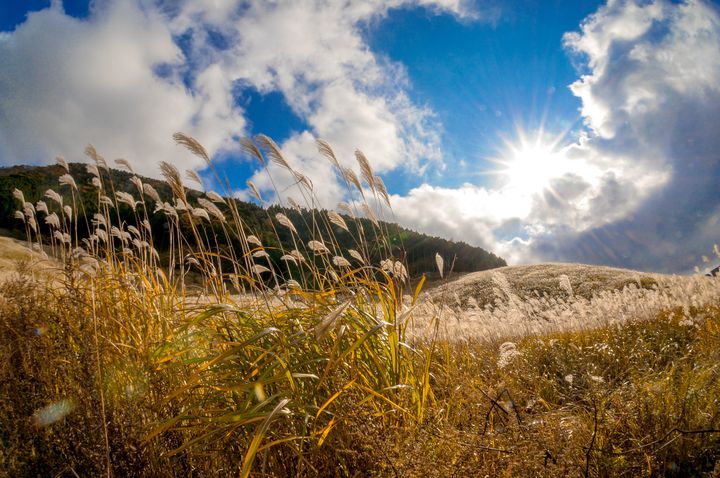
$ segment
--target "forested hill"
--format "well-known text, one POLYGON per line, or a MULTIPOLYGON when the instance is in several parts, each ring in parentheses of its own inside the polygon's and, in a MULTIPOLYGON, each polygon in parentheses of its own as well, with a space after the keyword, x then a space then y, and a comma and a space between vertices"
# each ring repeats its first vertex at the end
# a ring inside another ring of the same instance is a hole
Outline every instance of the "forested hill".
MULTIPOLYGON (((423 273, 436 274, 435 254, 439 253, 448 265, 454 261, 454 272, 478 271, 505 266, 506 262, 501 258, 481 248, 415 232, 393 224, 380 222, 379 226, 391 242, 390 247, 394 255, 407 261, 408 271, 411 275, 423 273)), ((22 190, 26 201, 34 204, 39 200, 45 201, 51 209, 56 206, 45 195, 49 188, 64 196, 65 204, 73 204, 69 186, 59 184, 59 178, 66 172, 60 165, 46 166, 14 166, 0 169, 0 228, 8 230, 14 237, 25 237, 24 223, 15 217, 15 211, 23 209, 13 194, 14 189, 22 190)), ((292 241, 289 232, 282 228, 273 227, 273 219, 278 212, 283 212, 296 224, 300 238, 311 237, 308 225, 313 223, 312 218, 313 212, 305 209, 283 210, 276 206, 265 209, 252 203, 235 200, 239 213, 248 229, 266 245, 277 245, 278 237, 281 242, 292 241)), ((86 164, 72 163, 69 171, 79 190, 78 211, 84 208, 86 217, 91 218, 98 209, 98 196, 86 164)), ((377 227, 367 219, 353 220, 347 216, 343 215, 350 232, 338 228, 333 232, 341 248, 354 248, 359 226, 370 241, 381 236, 372 234, 377 227)), ((113 184, 116 192, 126 192, 134 195, 138 200, 138 191, 129 172, 113 169, 107 171, 100 169, 103 180, 113 184)), ((150 214, 149 220, 151 224, 156 247, 161 254, 169 245, 163 241, 166 229, 166 217, 162 214, 150 214)), ((152 186, 157 192, 162 200, 171 202, 172 194, 170 187, 163 181, 140 177, 141 181, 152 186)), ((130 223, 134 223, 134 216, 129 206, 122 205, 117 212, 130 223)), ((187 196, 193 206, 197 206, 197 200, 203 196, 203 192, 187 189, 187 196)), ((146 202, 154 208, 154 201, 145 195, 146 202)), ((79 225, 85 224, 82 218, 79 225)))

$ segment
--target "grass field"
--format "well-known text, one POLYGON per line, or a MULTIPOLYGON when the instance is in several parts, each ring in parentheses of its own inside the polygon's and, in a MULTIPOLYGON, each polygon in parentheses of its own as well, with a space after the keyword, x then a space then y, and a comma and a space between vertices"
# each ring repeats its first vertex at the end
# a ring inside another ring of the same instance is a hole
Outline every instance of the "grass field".
MULTIPOLYGON (((348 216, 315 212, 311 239, 293 236, 294 244, 282 251, 283 267, 268 260, 266 247, 247 229, 229 201, 209 192, 198 204, 189 204, 179 171, 164 163, 163 172, 176 197, 163 204, 138 179, 136 196, 116 193, 102 172, 108 165, 94 149, 88 148, 100 212, 86 219, 73 203, 74 179, 65 175, 59 181, 65 196, 49 190, 46 202, 28 203, 18 190, 18 220, 25 224, 29 243, 45 243, 57 260, 54 275, 38 274, 27 264, 0 280, 0 476, 438 476, 719 476, 720 468, 720 280, 703 277, 672 278, 579 265, 541 265, 494 270, 424 290, 422 278, 410 288, 403 265, 382 242, 370 244, 360 235, 353 250, 340 250, 333 241, 333 227, 346 228, 353 214, 380 215, 388 207, 384 187, 362 155, 358 156, 363 178, 338 168, 348 187, 348 216), (165 214, 172 245, 167 264, 161 264, 144 221, 149 214, 165 214), (133 207, 136 223, 113 223, 114 211, 122 205, 133 207), (238 239, 241 248, 218 247, 218 234, 238 239), (75 235, 75 225, 93 224, 85 242, 75 235), (184 280, 189 270, 201 280, 190 290, 184 280)), ((261 162, 274 161, 294 174, 268 137, 244 144, 261 162)), ((296 195, 314 204, 313 185, 298 176, 296 195)), ((175 139, 211 164, 201 144, 180 134, 175 139)), ((277 228, 296 229, 281 212, 268 220, 277 228)), ((10 261, 24 256, 17 244, 4 241, 10 261)), ((319 151, 336 164, 330 145, 320 142, 319 151)), ((437 262, 443 274, 450 257, 437 262)))

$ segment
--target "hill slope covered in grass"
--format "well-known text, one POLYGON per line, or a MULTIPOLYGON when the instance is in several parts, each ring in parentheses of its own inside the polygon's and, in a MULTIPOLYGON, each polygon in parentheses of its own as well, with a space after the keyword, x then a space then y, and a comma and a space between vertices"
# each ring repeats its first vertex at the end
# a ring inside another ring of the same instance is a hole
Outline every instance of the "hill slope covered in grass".
MULTIPOLYGON (((351 230, 345 231, 336 225, 331 226, 341 248, 358 248, 353 238, 361 229, 372 239, 370 243, 387 242, 387 246, 393 248, 397 257, 405 261, 409 273, 414 274, 428 273, 435 274, 435 254, 439 253, 451 260, 455 259, 455 270, 459 272, 470 272, 506 266, 503 259, 481 248, 415 232, 396 225, 381 221, 375 226, 370 219, 361 218, 354 220, 346 214, 341 216, 351 230), (379 235, 379 229, 387 232, 379 235)), ((26 200, 34 204, 41 199, 54 206, 45 196, 47 190, 52 189, 62 195, 66 204, 73 203, 69 186, 59 186, 58 179, 65 172, 60 165, 39 167, 19 166, 0 168, 0 228, 9 230, 17 238, 26 237, 23 223, 15 218, 15 211, 22 208, 13 197, 13 190, 22 190, 26 200)), ((274 206, 264 209, 253 203, 234 200, 239 216, 250 230, 267 246, 279 246, 278 241, 288 245, 291 238, 288 230, 278 227, 273 219, 279 211, 286 214, 296 226, 301 238, 312 237, 313 211, 304 208, 284 209, 274 206)), ((98 209, 98 195, 91 183, 93 175, 86 170, 87 164, 71 163, 69 167, 69 172, 77 186, 78 208, 84 208, 90 219, 98 209)), ((128 171, 99 168, 98 172, 108 184, 108 198, 115 192, 122 192, 134 195, 134 200, 140 200, 137 189, 131 180, 134 175, 128 171)), ((155 247, 162 257, 170 246, 167 235, 167 219, 162 215, 149 214, 147 218, 152 228, 155 247)), ((171 187, 166 182, 135 176, 145 185, 151 186, 164 202, 172 199, 171 187)), ((128 204, 120 203, 117 211, 123 220, 132 224, 134 220, 133 212, 128 204)), ((197 206, 197 199, 203 197, 202 192, 185 187, 193 206, 197 206)), ((88 228, 82 223, 78 233, 87 238, 88 228)), ((149 210, 156 208, 156 202, 146 196, 149 210)), ((277 262, 280 256, 270 250, 269 254, 277 262)), ((227 213, 227 207, 220 204, 218 208, 227 213)))
POLYGON ((430 288, 420 295, 415 311, 414 334, 426 336, 439 333, 448 340, 469 339, 485 341, 543 333, 584 330, 603 326, 612 321, 650 317, 672 304, 682 302, 691 284, 712 284, 707 277, 672 276, 592 265, 551 263, 507 267, 463 275, 430 288))
POLYGON ((36 250, 31 250, 27 247, 27 243, 13 238, 0 236, 0 282, 7 280, 17 271, 18 267, 25 271, 51 276, 58 273, 62 264, 36 250))
POLYGON ((508 266, 492 270, 465 274, 445 283, 438 283, 431 293, 432 297, 446 296, 450 295, 455 304, 462 307, 472 306, 483 307, 487 304, 493 303, 498 296, 498 290, 509 285, 509 292, 522 298, 542 295, 566 297, 571 294, 589 299, 595 294, 610 290, 621 290, 632 283, 642 288, 649 288, 668 276, 664 275, 596 265, 561 263, 541 263, 530 265, 508 266), (507 284, 503 283, 500 276, 507 280, 507 284))
MULTIPOLYGON (((171 240, 167 257, 197 271, 206 302, 189 301, 182 281, 151 252, 153 227, 133 228, 114 212, 131 201, 124 194, 101 199, 110 186, 99 179, 93 183, 104 210, 92 216, 93 235, 80 242, 75 236, 75 223, 85 219, 76 203, 55 214, 25 205, 25 224, 50 217, 50 249, 62 267, 58 278, 35 276, 26 270, 0 281, 0 476, 275 476, 312 477, 581 476, 589 477, 660 476, 717 476, 720 471, 720 280, 703 277, 662 279, 646 288, 631 283, 623 288, 591 286, 591 297, 581 295, 583 273, 593 283, 592 270, 555 276, 559 286, 546 294, 518 295, 511 269, 494 275, 495 301, 477 310, 479 319, 474 322, 442 293, 424 311, 422 281, 409 288, 407 273, 386 239, 375 252, 367 243, 376 240, 344 225, 359 247, 350 251, 340 246, 329 225, 343 222, 317 212, 311 237, 302 237, 290 217, 278 216, 277 230, 288 229, 295 250, 284 250, 284 269, 267 260, 271 249, 253 237, 230 203, 228 214, 213 213, 163 206, 171 240), (244 301, 236 301, 227 284, 244 284, 244 301), (217 233, 245 238, 218 248, 217 233), (467 325, 466 330, 448 329, 448 322, 467 325)), ((169 169, 174 204, 193 202, 169 169)), ((28 225, 30 242, 42 237, 28 225)), ((549 273, 554 266, 540 266, 537 274, 549 273)))

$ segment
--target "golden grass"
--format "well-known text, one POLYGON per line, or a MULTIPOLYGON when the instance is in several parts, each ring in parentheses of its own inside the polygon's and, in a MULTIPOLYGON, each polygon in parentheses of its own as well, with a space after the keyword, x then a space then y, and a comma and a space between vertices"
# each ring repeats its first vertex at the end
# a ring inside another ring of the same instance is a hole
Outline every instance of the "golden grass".
POLYGON ((28 246, 27 242, 20 241, 12 238, 0 236, 0 282, 3 282, 11 278, 16 272, 17 267, 19 262, 27 262, 27 268, 36 274, 47 276, 51 276, 57 273, 60 264, 50 257, 42 254, 36 250, 31 250, 28 246))
MULTIPOLYGON (((720 368, 720 281, 706 278, 686 279, 627 277, 596 268, 545 266, 489 272, 489 283, 466 278, 431 293, 434 303, 421 303, 423 279, 410 289, 404 264, 392 255, 388 241, 369 242, 361 233, 353 250, 341 250, 332 229, 354 219, 313 211, 309 237, 301 238, 286 213, 267 218, 276 227, 290 231, 292 244, 264 245, 246 225, 233 203, 210 193, 191 205, 180 172, 168 164, 162 167, 175 197, 164 203, 136 177, 136 194, 115 192, 101 155, 89 146, 90 166, 100 211, 88 218, 76 202, 72 177, 61 181, 71 201, 51 190, 48 203, 37 208, 16 193, 29 242, 46 244, 62 264, 57 287, 23 267, 0 284, 0 467, 7 476, 691 476, 720 472, 720 368), (162 264, 145 221, 152 213, 164 216, 171 248, 162 264), (476 285, 492 289, 492 304, 469 306, 449 293, 476 285), (120 221, 120 206, 129 207, 135 221, 120 221), (85 221, 92 226, 85 241, 76 232, 85 221), (527 294, 523 287, 541 287, 546 294, 527 294), (188 272, 201 279, 190 288, 188 272)), ((352 202, 343 207, 351 212, 384 207, 384 188, 362 153, 357 155, 366 190, 353 170, 338 168, 352 202)), ((313 185, 291 169, 269 137, 243 143, 264 165, 273 160, 297 179, 296 192, 309 205, 315 204, 313 185)), ((200 143, 179 134, 175 140, 208 161, 200 143)), ((328 143, 319 142, 320 153, 340 167, 328 143)), ((382 238, 384 224, 372 222, 382 238)))

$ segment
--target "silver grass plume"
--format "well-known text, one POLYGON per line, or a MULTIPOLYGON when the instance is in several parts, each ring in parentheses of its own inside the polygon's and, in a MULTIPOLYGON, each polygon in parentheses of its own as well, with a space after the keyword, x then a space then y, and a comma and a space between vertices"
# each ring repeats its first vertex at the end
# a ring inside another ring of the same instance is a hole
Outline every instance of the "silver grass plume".
POLYGON ((293 233, 297 234, 297 231, 295 227, 291 221, 285 214, 281 213, 277 213, 276 216, 277 221, 282 225, 286 227, 292 231, 293 233))
POLYGON ((403 282, 407 279, 408 275, 406 269, 403 264, 399 261, 395 261, 392 259, 386 259, 381 261, 381 269, 393 277, 398 279, 403 282))
POLYGON ((60 242, 69 244, 71 243, 71 239, 70 235, 66 233, 62 233, 61 231, 57 230, 55 230, 52 236, 60 242))
POLYGON ((136 208, 136 202, 133 196, 129 193, 123 192, 118 190, 115 195, 116 199, 119 203, 123 203, 129 205, 135 212, 136 208))
POLYGON ((328 248, 321 242, 316 240, 312 240, 308 242, 308 247, 314 252, 320 254, 325 254, 330 252, 328 248))
POLYGON ((363 264, 365 264, 366 263, 362 255, 357 251, 353 249, 349 249, 348 252, 350 255, 352 257, 357 260, 363 264))
POLYGON ((258 189, 252 181, 248 180, 246 183, 248 187, 253 194, 258 200, 262 202, 262 198, 260 193, 258 189))
POLYGON ((262 153, 255 143, 249 138, 241 138, 240 143, 243 150, 258 161, 261 165, 265 166, 266 162, 264 157, 262 153))
POLYGON ((346 231, 349 232, 349 230, 345 221, 344 220, 337 212, 333 211, 328 211, 328 215, 330 222, 336 225, 346 231))
POLYGON ((444 276, 444 261, 442 257, 439 253, 436 253, 435 259, 438 270, 440 274, 440 277, 443 278, 444 276))
POLYGON ((384 182, 380 176, 374 176, 374 180, 376 189, 380 194, 388 208, 391 207, 389 195, 386 187, 384 182))
POLYGON ((297 260, 294 256, 289 254, 282 255, 280 259, 284 261, 288 261, 293 263, 296 265, 298 264, 297 260))
POLYGON ((142 250, 147 247, 149 247, 149 243, 143 240, 137 239, 139 238, 134 238, 132 241, 133 245, 135 245, 138 250, 142 250))
POLYGON ((205 209, 201 208, 192 208, 192 216, 205 219, 210 222, 210 218, 208 213, 205 209))
POLYGON ((143 184, 139 177, 135 176, 132 176, 129 180, 133 183, 140 194, 141 196, 143 193, 143 184))
POLYGON ((216 205, 212 202, 204 198, 198 198, 198 203, 210 213, 210 214, 221 222, 227 221, 224 215, 216 205))
POLYGON ((113 208, 115 207, 114 203, 113 202, 108 196, 104 195, 102 195, 99 199, 100 204, 103 205, 113 208))
POLYGON ((334 265, 338 267, 351 267, 351 265, 349 261, 343 257, 341 256, 334 256, 332 260, 334 265))
POLYGON ((326 336, 332 329, 348 306, 350 305, 351 301, 347 300, 333 310, 318 323, 315 328, 315 335, 317 340, 320 340, 326 336))
POLYGON ((13 191, 13 197, 18 200, 21 204, 24 204, 26 202, 24 198, 24 195, 22 191, 16 188, 13 191))
POLYGON ((121 158, 117 158, 119 159, 115 159, 115 163, 120 166, 122 166, 130 172, 130 173, 134 173, 134 171, 129 161, 125 159, 121 158))
POLYGON ((162 202, 160 197, 158 193, 153 186, 147 183, 143 183, 143 191, 145 195, 149 197, 154 201, 161 204, 162 202))
POLYGON ((23 208, 24 212, 27 217, 34 217, 35 215, 35 208, 33 204, 29 202, 25 202, 23 206, 23 208))
POLYGON ((197 156, 205 160, 207 164, 210 164, 211 162, 210 158, 205 148, 196 139, 181 132, 178 132, 173 135, 173 137, 177 144, 181 145, 197 156))
POLYGON ((288 202, 292 208, 299 212, 301 212, 301 207, 294 198, 290 197, 287 198, 288 202))
POLYGON ((226 201, 217 193, 213 191, 211 191, 206 193, 206 195, 210 201, 214 202, 215 203, 219 203, 226 204, 226 201))
POLYGON ((336 157, 334 152, 328 142, 322 139, 316 139, 316 143, 318 148, 318 151, 324 156, 340 171, 340 166, 339 162, 336 157))
POLYGON ((254 235, 248 235, 246 239, 246 240, 249 244, 253 244, 262 247, 262 244, 260 240, 254 235))
POLYGON ((62 207, 63 203, 63 201, 62 197, 58 193, 51 189, 48 189, 45 194, 45 197, 47 197, 51 199, 56 202, 56 203, 62 207))
POLYGON ((104 216, 98 212, 96 212, 92 219, 93 226, 100 226, 107 227, 107 221, 105 220, 105 216, 104 216))
POLYGON ((127 243, 128 241, 132 239, 131 234, 126 231, 120 229, 116 226, 112 226, 111 229, 111 236, 113 236, 119 238, 123 243, 127 243))
POLYGON ((104 158, 100 155, 92 144, 88 144, 85 149, 85 154, 89 157, 94 160, 96 165, 100 168, 104 169, 106 171, 110 171, 104 158))
POLYGON ((366 217, 377 227, 379 227, 379 222, 375 214, 369 206, 365 203, 364 202, 361 206, 361 207, 366 217))
POLYGON ((347 182, 352 183, 361 194, 364 198, 364 193, 359 179, 355 172, 351 168, 341 167, 341 173, 344 178, 347 182))
POLYGON ((299 262, 304 262, 305 260, 304 256, 298 251, 299 250, 294 249, 289 253, 299 262))
POLYGON ((95 233, 98 238, 100 242, 101 240, 104 244, 108 242, 108 237, 106 231, 102 229, 97 229, 96 228, 95 233))
POLYGON ((97 178, 101 177, 100 176, 99 170, 96 164, 87 164, 86 167, 86 171, 97 178))
POLYGON ((270 159, 272 161, 289 171, 292 169, 282 155, 280 149, 274 141, 266 135, 260 134, 255 137, 256 142, 258 142, 266 151, 267 155, 270 159))
POLYGON ((175 166, 162 160, 160 163, 160 171, 176 197, 186 202, 186 196, 182 179, 178 170, 175 166))
POLYGON ((141 233, 140 232, 135 226, 131 225, 130 224, 127 228, 129 232, 130 232, 138 238, 141 237, 141 233))
POLYGON ((355 215, 350 205, 344 202, 342 202, 338 204, 338 209, 342 210, 344 212, 349 216, 354 219, 355 219, 355 215))
POLYGON ((301 285, 296 281, 292 279, 289 279, 285 284, 288 288, 297 289, 301 289, 301 285))
POLYGON ((186 178, 197 183, 201 188, 202 189, 204 189, 204 186, 202 180, 197 172, 193 170, 186 170, 186 178))
POLYGON ((77 186, 75 181, 73 177, 69 174, 63 174, 59 179, 59 184, 61 185, 65 185, 69 186, 74 189, 77 190, 77 186))
POLYGON ((295 178, 297 182, 305 186, 309 191, 313 191, 313 184, 311 180, 301 173, 294 171, 292 171, 292 173, 295 178))
POLYGON ((63 156, 58 156, 54 159, 56 160, 56 164, 60 165, 66 172, 67 173, 69 173, 69 166, 67 162, 63 156))
POLYGON ((563 274, 559 276, 559 287, 565 292, 566 292, 568 296, 573 296, 573 289, 570 281, 567 275, 563 274))
POLYGON ((360 167, 362 177, 371 189, 374 191, 375 189, 374 175, 372 169, 368 160, 362 151, 356 149, 355 155, 360 167))

